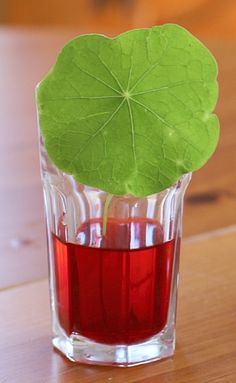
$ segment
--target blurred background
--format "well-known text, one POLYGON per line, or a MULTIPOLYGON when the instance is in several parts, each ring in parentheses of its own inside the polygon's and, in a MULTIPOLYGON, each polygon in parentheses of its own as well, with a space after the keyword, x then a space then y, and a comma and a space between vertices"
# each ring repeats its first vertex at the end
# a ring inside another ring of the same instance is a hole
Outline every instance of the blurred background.
POLYGON ((185 27, 204 42, 216 57, 219 67, 220 98, 216 109, 221 122, 221 136, 217 150, 208 163, 194 175, 186 196, 184 223, 184 236, 188 240, 220 230, 234 230, 236 226, 236 132, 235 128, 236 110, 236 0, 62 0, 0 0, 0 171, 0 209, 2 216, 0 231, 0 289, 20 283, 43 278, 47 275, 46 240, 43 213, 43 201, 39 170, 36 113, 34 94, 35 87, 55 61, 58 51, 70 39, 81 33, 96 32, 113 35, 132 28, 146 27, 167 23, 176 23, 185 27))
POLYGON ((49 27, 61 26, 74 27, 79 33, 83 30, 98 31, 105 31, 108 33, 115 33, 135 27, 145 27, 158 24, 167 23, 178 23, 190 30, 200 37, 212 37, 227 38, 231 39, 236 37, 236 0, 230 0, 131 0, 71 0, 67 1, 61 0, 42 0, 37 2, 30 0, 1 0, 0 5, 0 20, 4 25, 23 26, 51 26, 49 27))

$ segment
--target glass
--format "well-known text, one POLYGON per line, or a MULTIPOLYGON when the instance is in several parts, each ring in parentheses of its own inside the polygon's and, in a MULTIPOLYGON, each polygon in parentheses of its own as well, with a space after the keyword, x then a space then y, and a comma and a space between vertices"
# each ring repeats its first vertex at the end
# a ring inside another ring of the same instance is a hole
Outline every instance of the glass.
POLYGON ((106 365, 130 366, 161 359, 173 355, 175 347, 175 323, 183 201, 184 193, 191 178, 191 174, 186 174, 173 186, 159 193, 143 198, 138 198, 131 196, 112 196, 105 192, 76 182, 73 177, 62 172, 50 162, 40 137, 40 153, 46 215, 49 259, 51 305, 53 333, 53 345, 71 360, 86 363, 106 365))

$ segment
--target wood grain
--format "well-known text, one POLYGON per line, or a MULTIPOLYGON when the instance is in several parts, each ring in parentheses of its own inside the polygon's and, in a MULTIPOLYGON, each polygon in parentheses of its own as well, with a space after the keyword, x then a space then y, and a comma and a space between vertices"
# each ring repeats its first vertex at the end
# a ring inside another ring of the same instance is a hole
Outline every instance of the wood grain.
MULTIPOLYGON (((0 68, 0 81, 1 85, 0 100, 0 117, 1 121, 0 130, 0 205, 1 210, 0 245, 0 289, 17 284, 45 277, 47 273, 47 262, 42 193, 39 172, 37 140, 36 113, 34 99, 34 87, 53 63, 60 47, 67 41, 78 33, 79 31, 60 29, 53 31, 46 29, 39 29, 1 28, 0 33, 0 49, 1 53, 0 68)), ((236 191, 236 139, 235 128, 236 112, 235 105, 236 83, 235 79, 236 61, 236 42, 209 42, 208 45, 216 56, 219 63, 221 97, 217 108, 222 126, 220 143, 215 154, 205 167, 195 173, 187 193, 184 218, 184 235, 189 236, 235 224, 236 191)))
POLYGON ((236 297, 235 282, 236 278, 235 257, 236 230, 235 232, 184 245, 181 260, 181 279, 179 297, 177 328, 177 350, 173 359, 166 360, 128 369, 89 366, 77 364, 68 361, 58 353, 52 350, 50 342, 50 320, 47 281, 38 282, 0 292, 0 305, 1 309, 0 324, 1 334, 0 383, 73 383, 77 382, 90 383, 94 382, 99 383, 109 382, 116 383, 225 383, 236 383, 236 297))

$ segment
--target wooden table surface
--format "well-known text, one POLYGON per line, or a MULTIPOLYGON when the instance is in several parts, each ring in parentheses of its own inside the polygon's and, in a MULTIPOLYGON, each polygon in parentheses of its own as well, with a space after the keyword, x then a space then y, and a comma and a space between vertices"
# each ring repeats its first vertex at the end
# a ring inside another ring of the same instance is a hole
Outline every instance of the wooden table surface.
POLYGON ((76 31, 70 30, 23 29, 1 28, 0 33, 0 201, 1 207, 0 252, 0 383, 63 383, 88 382, 197 383, 236 383, 236 186, 236 41, 205 41, 219 62, 221 96, 217 108, 222 126, 220 143, 215 154, 204 168, 195 173, 186 197, 184 220, 184 236, 181 261, 181 280, 179 298, 177 326, 177 350, 173 359, 128 369, 85 366, 69 362, 52 349, 50 341, 50 319, 48 298, 47 261, 42 194, 40 182, 37 146, 37 135, 34 98, 34 87, 54 61, 59 48, 70 38, 76 35, 76 31))

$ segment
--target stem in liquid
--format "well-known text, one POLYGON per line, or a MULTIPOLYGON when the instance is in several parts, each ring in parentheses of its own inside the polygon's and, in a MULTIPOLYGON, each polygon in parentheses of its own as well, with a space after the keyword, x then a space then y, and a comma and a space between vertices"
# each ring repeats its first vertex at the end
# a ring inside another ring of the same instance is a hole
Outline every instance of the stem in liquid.
POLYGON ((103 219, 102 230, 102 236, 105 237, 106 235, 107 223, 108 215, 108 211, 111 200, 113 196, 112 194, 108 194, 106 198, 104 209, 103 219))

